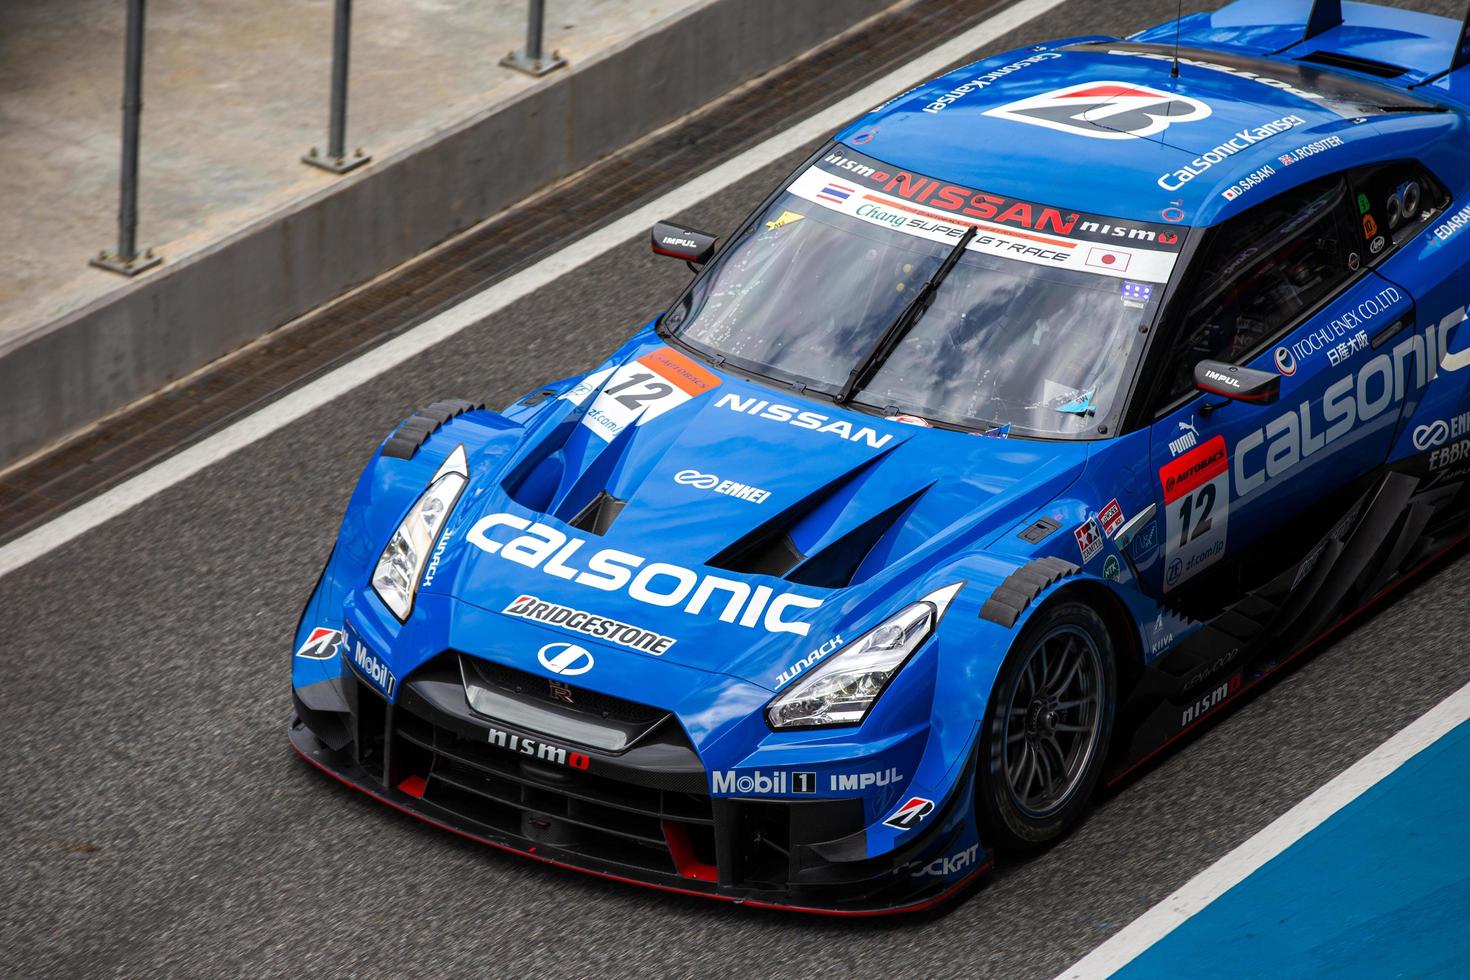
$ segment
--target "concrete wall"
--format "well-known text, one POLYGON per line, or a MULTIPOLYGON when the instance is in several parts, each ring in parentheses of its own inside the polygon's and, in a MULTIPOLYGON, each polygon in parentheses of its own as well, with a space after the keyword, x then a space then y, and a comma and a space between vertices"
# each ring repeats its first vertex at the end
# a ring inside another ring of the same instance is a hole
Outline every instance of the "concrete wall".
POLYGON ((688 12, 545 80, 543 84, 400 153, 383 159, 215 244, 143 276, 116 294, 9 342, 0 352, 0 468, 206 364, 513 204, 520 199, 827 40, 858 21, 894 4, 890 0, 708 0, 688 12))

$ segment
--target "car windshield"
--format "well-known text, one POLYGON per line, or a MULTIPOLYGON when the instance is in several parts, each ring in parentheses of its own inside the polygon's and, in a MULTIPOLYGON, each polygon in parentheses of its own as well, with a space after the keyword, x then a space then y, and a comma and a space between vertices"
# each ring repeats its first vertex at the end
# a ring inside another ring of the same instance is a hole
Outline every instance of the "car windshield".
POLYGON ((828 395, 837 395, 856 368, 865 367, 851 402, 872 411, 965 428, 1058 439, 1091 434, 1120 411, 1133 356, 1173 268, 1182 234, 1178 226, 1119 221, 1009 199, 903 171, 839 146, 793 180, 761 217, 710 266, 661 325, 691 349, 746 372, 828 395), (885 357, 868 358, 880 339, 971 226, 977 232, 935 294, 932 305, 885 357))

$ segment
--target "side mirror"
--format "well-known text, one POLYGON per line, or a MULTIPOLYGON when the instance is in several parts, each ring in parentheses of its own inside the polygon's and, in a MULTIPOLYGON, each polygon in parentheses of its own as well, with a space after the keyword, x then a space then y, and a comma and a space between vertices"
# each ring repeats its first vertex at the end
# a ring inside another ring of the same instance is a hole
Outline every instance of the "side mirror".
POLYGON ((683 260, 696 265, 702 265, 712 257, 719 237, 668 222, 658 222, 652 230, 652 249, 654 253, 683 260))
POLYGON ((1200 391, 1254 404, 1271 404, 1278 401, 1280 393, 1280 375, 1275 372, 1257 370, 1215 361, 1206 360, 1198 363, 1194 371, 1195 385, 1200 391))

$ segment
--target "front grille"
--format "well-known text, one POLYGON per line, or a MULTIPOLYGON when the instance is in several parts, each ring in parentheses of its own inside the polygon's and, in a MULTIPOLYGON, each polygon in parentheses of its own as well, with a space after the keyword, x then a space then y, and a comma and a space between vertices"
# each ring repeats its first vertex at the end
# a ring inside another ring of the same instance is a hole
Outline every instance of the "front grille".
POLYGON ((485 827, 608 862, 670 874, 678 873, 665 832, 666 821, 681 824, 692 840, 705 839, 709 863, 713 863, 713 818, 710 799, 704 795, 634 785, 521 755, 467 737, 425 719, 397 711, 396 734, 403 751, 420 757, 427 775, 422 788, 422 798, 485 827))
POLYGON ((473 656, 460 655, 458 659, 465 697, 476 714, 558 739, 619 754, 643 740, 666 722, 673 722, 668 711, 563 683, 560 679, 548 679, 473 656))
POLYGON ((469 711, 452 657, 440 657, 403 686, 398 703, 389 707, 375 690, 358 678, 354 684, 355 750, 360 766, 381 773, 384 782, 451 814, 458 823, 489 838, 504 837, 560 849, 628 873, 687 874, 689 865, 715 865, 714 818, 702 768, 681 727, 659 712, 653 736, 620 758, 590 757, 533 730, 515 737, 469 711), (523 747, 528 740, 535 750, 527 754, 523 747))
POLYGON ((508 695, 536 702, 544 706, 588 716, 592 718, 648 728, 667 715, 667 711, 565 683, 478 658, 461 656, 461 662, 466 666, 466 677, 474 677, 508 695), (566 690, 560 697, 554 692, 553 682, 566 690))

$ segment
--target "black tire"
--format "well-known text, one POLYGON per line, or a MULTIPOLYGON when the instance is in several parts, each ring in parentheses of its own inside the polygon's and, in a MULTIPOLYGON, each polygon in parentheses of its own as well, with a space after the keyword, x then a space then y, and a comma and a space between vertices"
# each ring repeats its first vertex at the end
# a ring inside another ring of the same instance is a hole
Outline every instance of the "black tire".
POLYGON ((1114 722, 1117 685, 1114 644, 1101 615, 1083 602, 1063 600, 1039 611, 1010 650, 997 679, 983 725, 976 783, 977 812, 987 844, 1002 850, 1023 851, 1038 849, 1060 838, 1082 819, 1104 767, 1114 722))

